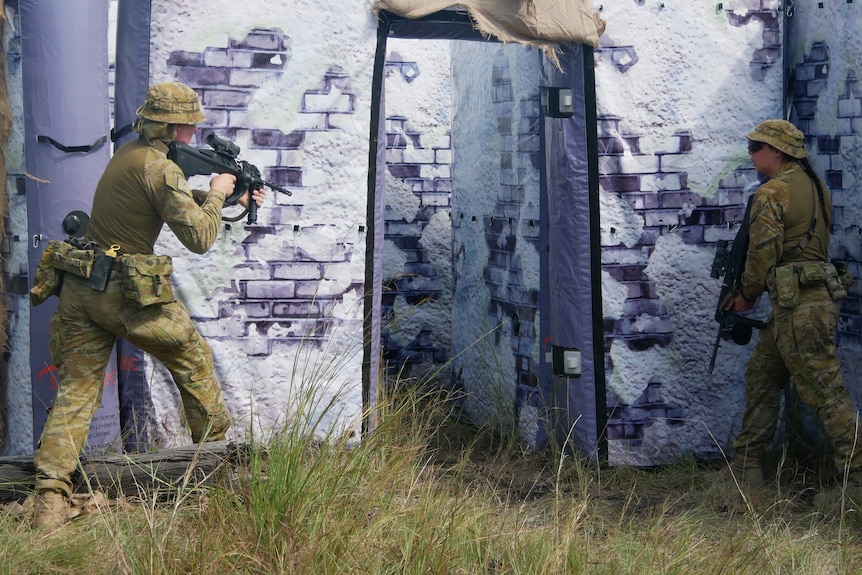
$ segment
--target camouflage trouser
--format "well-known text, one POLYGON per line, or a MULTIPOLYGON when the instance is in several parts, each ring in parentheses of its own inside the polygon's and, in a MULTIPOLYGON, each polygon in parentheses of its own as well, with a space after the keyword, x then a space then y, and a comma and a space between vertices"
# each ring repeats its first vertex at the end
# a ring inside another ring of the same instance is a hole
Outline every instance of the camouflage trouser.
POLYGON ((836 467, 843 471, 847 466, 858 480, 862 481, 862 437, 857 441, 858 414, 855 405, 844 389, 839 361, 835 352, 835 332, 839 310, 838 302, 832 301, 825 287, 801 290, 798 307, 784 310, 773 302, 773 318, 760 332, 760 336, 749 360, 746 371, 746 404, 741 431, 734 444, 737 459, 741 459, 743 467, 754 467, 774 435, 779 413, 782 389, 791 375, 799 397, 817 413, 833 445, 836 467))
POLYGON ((162 362, 170 372, 180 392, 187 421, 194 441, 223 439, 230 422, 230 416, 215 377, 211 350, 195 328, 184 305, 179 301, 140 308, 126 303, 119 272, 114 271, 104 293, 91 289, 86 280, 67 273, 64 278, 58 308, 51 320, 50 333, 51 354, 59 375, 59 389, 50 409, 35 457, 38 490, 50 489, 70 493, 71 477, 88 434, 90 422, 101 400, 105 370, 117 336, 139 347, 162 362))

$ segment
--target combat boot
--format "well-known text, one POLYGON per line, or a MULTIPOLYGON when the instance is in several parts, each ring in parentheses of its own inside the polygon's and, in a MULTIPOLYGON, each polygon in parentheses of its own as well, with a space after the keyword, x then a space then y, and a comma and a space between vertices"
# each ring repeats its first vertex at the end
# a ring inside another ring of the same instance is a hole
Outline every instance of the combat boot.
POLYGON ((753 486, 758 486, 764 484, 764 474, 758 458, 736 458, 725 462, 715 471, 706 474, 705 478, 709 484, 724 484, 722 488, 729 488, 735 490, 744 489, 753 486))
POLYGON ((36 493, 35 500, 35 506, 33 524, 35 528, 48 528, 57 527, 65 523, 69 516, 69 512, 70 504, 65 494, 57 491, 49 490, 36 493))
POLYGON ((739 454, 733 459, 725 470, 726 475, 728 480, 736 486, 737 490, 747 494, 751 489, 764 486, 763 475, 763 468, 760 463, 761 457, 747 452, 747 454, 739 454))
POLYGON ((763 471, 758 458, 741 458, 737 458, 722 465, 718 470, 705 474, 705 487, 704 498, 710 504, 723 511, 737 511, 742 512, 749 509, 753 501, 760 502, 767 499, 771 492, 764 481, 763 471))
POLYGON ((840 485, 826 489, 816 494, 813 501, 815 509, 820 512, 826 514, 843 511, 845 512, 850 511, 858 514, 862 513, 862 472, 856 471, 851 471, 845 480, 843 477, 840 485))
POLYGON ((736 483, 739 489, 746 491, 753 487, 759 487, 764 485, 764 479, 763 470, 759 458, 745 457, 737 457, 730 463, 729 472, 730 479, 736 483))

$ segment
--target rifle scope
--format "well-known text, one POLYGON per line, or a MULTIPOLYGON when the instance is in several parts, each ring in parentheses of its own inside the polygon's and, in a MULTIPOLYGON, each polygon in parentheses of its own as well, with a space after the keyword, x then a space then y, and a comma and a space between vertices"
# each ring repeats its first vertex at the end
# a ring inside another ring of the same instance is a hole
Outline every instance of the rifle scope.
POLYGON ((215 152, 235 158, 239 155, 240 151, 239 146, 227 140, 221 138, 212 133, 210 133, 206 138, 206 142, 215 152))

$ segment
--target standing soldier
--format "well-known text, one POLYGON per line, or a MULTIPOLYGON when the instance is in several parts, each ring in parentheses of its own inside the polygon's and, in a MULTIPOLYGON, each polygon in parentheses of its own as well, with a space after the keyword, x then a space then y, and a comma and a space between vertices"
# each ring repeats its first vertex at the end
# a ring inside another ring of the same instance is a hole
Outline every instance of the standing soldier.
MULTIPOLYGON (((89 226, 82 243, 50 242, 39 268, 52 267, 63 274, 58 307, 50 323, 51 354, 59 375, 59 389, 48 414, 35 457, 37 475, 34 523, 37 527, 59 525, 68 518, 71 477, 88 434, 89 424, 101 400, 105 370, 116 338, 121 337, 160 360, 170 372, 179 391, 194 442, 222 440, 232 421, 214 373, 214 363, 210 348, 197 331, 184 304, 174 298, 170 278, 172 268, 170 256, 154 255, 154 245, 165 222, 187 249, 199 255, 209 250, 218 236, 224 199, 234 191, 235 176, 222 173, 211 179, 209 192, 192 191, 180 168, 166 157, 171 140, 189 144, 199 123, 205 120, 197 94, 184 84, 169 82, 151 86, 133 127, 140 137, 121 146, 110 160, 96 188, 89 226)), ((32 294, 35 305, 54 291, 42 285, 38 273, 32 294)), ((264 191, 253 191, 255 204, 262 204, 264 191)), ((248 206, 248 192, 237 203, 248 206)))
POLYGON ((789 122, 782 120, 765 120, 747 135, 749 154, 756 171, 770 179, 754 193, 750 219, 750 241, 739 291, 727 303, 725 309, 740 312, 750 310, 761 293, 768 292, 772 306, 772 314, 753 351, 746 369, 746 402, 741 431, 734 443, 735 458, 731 467, 738 481, 762 480, 760 460, 776 429, 782 388, 791 376, 801 399, 814 409, 822 421, 834 448, 834 459, 838 469, 847 474, 856 504, 862 504, 862 441, 857 441, 858 412, 844 388, 835 343, 840 300, 854 280, 845 268, 837 269, 828 259, 832 203, 830 191, 816 174, 807 158, 802 132, 789 122))

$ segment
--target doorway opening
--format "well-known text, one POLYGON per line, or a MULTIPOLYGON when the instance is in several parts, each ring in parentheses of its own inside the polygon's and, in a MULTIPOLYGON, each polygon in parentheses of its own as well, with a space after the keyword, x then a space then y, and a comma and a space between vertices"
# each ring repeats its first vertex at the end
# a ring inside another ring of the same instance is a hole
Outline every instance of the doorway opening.
MULTIPOLYGON (((366 405, 373 406, 380 374, 449 386, 461 400, 464 414, 475 424, 517 434, 525 442, 538 448, 569 423, 569 414, 582 411, 569 401, 570 378, 555 378, 549 360, 553 348, 554 305, 551 299, 550 238, 547 141, 562 145, 545 131, 549 120, 542 105, 542 86, 559 79, 538 49, 484 39, 464 12, 444 11, 419 20, 408 20, 381 12, 372 106, 371 150, 369 160, 369 262, 367 275, 366 368, 364 387, 366 405)), ((579 332, 578 348, 592 355, 592 318, 576 306, 568 309, 586 329, 579 332)), ((583 409, 595 420, 595 399, 589 396, 583 409)), ((594 451, 599 433, 592 431, 588 451, 594 451)), ((590 372, 589 387, 594 388, 595 374, 590 372)), ((591 263, 589 245, 582 251, 591 263)))

